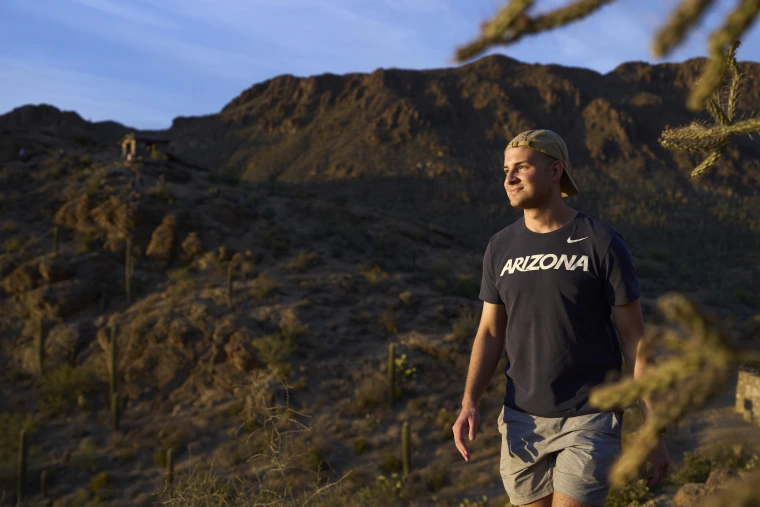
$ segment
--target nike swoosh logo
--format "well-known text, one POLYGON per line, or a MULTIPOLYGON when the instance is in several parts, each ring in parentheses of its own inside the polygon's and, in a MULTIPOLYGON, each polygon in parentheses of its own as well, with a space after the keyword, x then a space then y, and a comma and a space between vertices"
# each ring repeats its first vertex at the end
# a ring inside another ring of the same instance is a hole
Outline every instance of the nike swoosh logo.
POLYGON ((587 237, 582 238, 573 240, 569 237, 568 236, 567 243, 573 243, 581 241, 585 239, 587 239, 587 237))

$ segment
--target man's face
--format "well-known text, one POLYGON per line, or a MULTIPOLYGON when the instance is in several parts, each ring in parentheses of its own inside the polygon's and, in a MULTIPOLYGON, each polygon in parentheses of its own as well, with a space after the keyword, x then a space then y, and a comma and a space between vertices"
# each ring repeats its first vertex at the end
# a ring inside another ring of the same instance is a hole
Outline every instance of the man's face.
POLYGON ((551 195, 551 190, 553 183, 552 161, 540 152, 526 147, 519 147, 506 150, 504 160, 505 181, 504 186, 512 206, 524 209, 538 208, 547 202, 551 195))

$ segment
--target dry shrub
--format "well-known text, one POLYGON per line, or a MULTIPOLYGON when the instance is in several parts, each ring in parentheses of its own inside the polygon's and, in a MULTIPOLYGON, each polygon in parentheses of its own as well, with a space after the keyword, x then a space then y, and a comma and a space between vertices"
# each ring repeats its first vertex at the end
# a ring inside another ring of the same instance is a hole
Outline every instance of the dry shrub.
POLYGON ((464 309, 459 319, 453 323, 451 338, 456 341, 461 342, 466 342, 475 336, 479 323, 480 317, 480 313, 469 309, 464 309))
POLYGON ((379 264, 375 263, 370 266, 365 266, 360 264, 358 267, 359 271, 363 274, 365 278, 370 285, 378 285, 388 280, 390 275, 382 269, 379 264))
POLYGON ((387 376, 376 370, 362 370, 355 372, 352 376, 356 386, 352 400, 345 400, 346 407, 346 411, 353 415, 360 415, 365 413, 386 403, 389 397, 389 387, 387 376))
POLYGON ((394 334, 398 332, 398 328, 397 321, 395 313, 392 310, 388 309, 383 312, 383 314, 378 318, 378 322, 385 332, 389 334, 394 334))
POLYGON ((269 296, 278 286, 276 281, 263 272, 257 278, 253 280, 250 292, 253 297, 258 300, 262 300, 269 296))
POLYGON ((304 272, 310 267, 318 264, 320 259, 318 254, 314 251, 308 252, 304 250, 300 250, 298 255, 290 261, 289 267, 294 271, 299 272, 304 272))

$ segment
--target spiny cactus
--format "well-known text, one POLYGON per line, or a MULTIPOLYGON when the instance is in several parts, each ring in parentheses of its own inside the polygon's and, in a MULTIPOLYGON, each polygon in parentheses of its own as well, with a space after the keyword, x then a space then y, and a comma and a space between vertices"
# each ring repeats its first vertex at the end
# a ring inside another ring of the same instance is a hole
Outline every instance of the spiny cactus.
POLYGON ((170 488, 173 482, 174 474, 174 467, 172 450, 170 447, 166 452, 166 489, 170 488))
POLYGON ((634 479, 668 426, 678 421, 687 413, 698 409, 719 393, 726 384, 731 372, 739 363, 760 365, 760 355, 752 352, 734 350, 716 324, 708 319, 685 296, 675 293, 669 293, 660 297, 657 304, 659 310, 665 318, 665 325, 660 327, 650 326, 642 339, 643 357, 653 357, 656 347, 664 348, 668 354, 662 356, 661 360, 647 369, 646 375, 635 379, 630 377, 613 384, 593 389, 590 395, 590 404, 602 410, 622 410, 637 403, 640 398, 650 397, 653 401, 647 418, 624 451, 620 459, 612 468, 609 478, 613 486, 622 487, 634 479))
MULTIPOLYGON (((490 19, 481 24, 481 34, 474 40, 456 49, 454 60, 458 63, 471 59, 498 45, 508 45, 516 42, 526 35, 539 33, 564 26, 588 16, 614 0, 575 0, 554 10, 531 17, 526 13, 536 0, 510 0, 490 19)), ((707 52, 710 57, 699 84, 691 93, 687 101, 688 107, 694 111, 701 110, 719 85, 727 63, 723 54, 733 40, 740 38, 753 23, 760 11, 760 3, 756 0, 739 0, 733 10, 728 13, 722 25, 709 36, 707 52)), ((673 10, 667 21, 656 34, 652 47, 652 52, 657 59, 664 57, 681 44, 689 33, 697 26, 714 0, 682 0, 681 4, 673 10)))
POLYGON ((403 475, 405 479, 409 476, 410 468, 410 432, 409 425, 408 421, 405 421, 402 426, 402 455, 403 475))
POLYGON ((112 418, 113 431, 118 432, 120 429, 120 415, 119 396, 117 391, 112 394, 110 400, 110 406, 112 418))
POLYGON ((126 244, 125 261, 125 289, 128 301, 128 302, 132 303, 131 282, 133 271, 133 261, 131 253, 131 243, 132 245, 131 238, 127 240, 126 244))
POLYGON ((112 325, 110 334, 109 353, 109 399, 112 399, 117 390, 117 368, 118 364, 117 357, 116 328, 112 325))
POLYGON ((456 62, 461 62, 478 56, 493 46, 500 45, 507 45, 517 41, 526 35, 541 32, 562 26, 578 20, 594 12, 604 5, 614 0, 576 0, 570 4, 533 18, 528 17, 526 11, 534 4, 536 0, 511 0, 502 7, 493 18, 481 24, 481 35, 475 40, 457 49, 455 57, 456 62))
POLYGON ((393 404, 395 397, 395 354, 395 345, 391 342, 388 349, 387 370, 389 389, 390 402, 393 404))
POLYGON ((40 492, 43 498, 47 499, 47 479, 48 477, 47 470, 42 470, 40 474, 40 492))
POLYGON ((59 230, 57 226, 53 227, 51 232, 53 239, 53 249, 54 257, 58 257, 59 245, 59 230))
POLYGON ((38 333, 35 342, 37 354, 38 370, 39 375, 42 376, 44 371, 45 345, 45 338, 43 320, 41 317, 38 321, 38 333))
POLYGON ((17 505, 22 505, 24 489, 24 486, 26 482, 27 458, 26 428, 21 428, 19 435, 18 462, 17 479, 17 505))
POLYGON ((228 264, 227 275, 227 303, 229 308, 232 308, 233 304, 233 298, 232 300, 233 290, 233 272, 234 264, 231 260, 228 264))
POLYGON ((718 159, 728 146, 729 136, 737 134, 749 134, 753 132, 760 132, 760 118, 755 117, 734 123, 734 117, 738 100, 740 87, 744 76, 736 63, 735 52, 741 42, 733 41, 726 54, 720 56, 726 60, 726 65, 718 83, 729 77, 729 70, 732 75, 731 79, 722 88, 718 88, 706 102, 706 107, 714 119, 714 125, 707 125, 697 122, 693 122, 688 126, 677 128, 666 128, 662 133, 659 141, 662 146, 673 151, 698 152, 709 153, 703 162, 692 171, 692 177, 699 176, 718 159), (727 96, 726 105, 723 104, 723 95, 727 96))

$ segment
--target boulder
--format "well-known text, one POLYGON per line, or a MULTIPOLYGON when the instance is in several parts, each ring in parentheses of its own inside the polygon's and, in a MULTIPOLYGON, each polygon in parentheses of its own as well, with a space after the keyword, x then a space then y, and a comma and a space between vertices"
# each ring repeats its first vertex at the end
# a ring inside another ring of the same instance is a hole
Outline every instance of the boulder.
POLYGON ((182 248, 185 253, 190 259, 194 259, 199 256, 203 254, 203 247, 201 242, 196 232, 190 232, 181 245, 182 248))
POLYGON ((90 304, 97 301, 100 296, 101 287, 100 280, 93 277, 79 279, 70 279, 35 289, 24 294, 23 303, 27 308, 30 316, 42 316, 50 318, 64 318, 84 309, 90 304))
POLYGON ((41 260, 38 266, 39 273, 44 281, 48 283, 53 283, 62 281, 72 277, 74 272, 70 262, 61 258, 56 258, 49 256, 41 260))
POLYGON ((682 486, 673 498, 673 505, 676 507, 699 507, 704 504, 706 499, 731 486, 734 482, 740 478, 739 474, 733 470, 718 469, 720 470, 713 470, 705 483, 689 483, 682 486))
POLYGON ((256 364, 256 356, 251 344, 250 331, 244 328, 238 330, 230 336, 228 343, 223 347, 229 360, 236 369, 241 372, 246 372, 251 370, 256 364))
POLYGON ((3 279, 2 285, 6 292, 10 294, 21 294, 32 290, 36 288, 39 277, 39 272, 36 266, 30 263, 26 263, 11 271, 10 274, 3 279))

